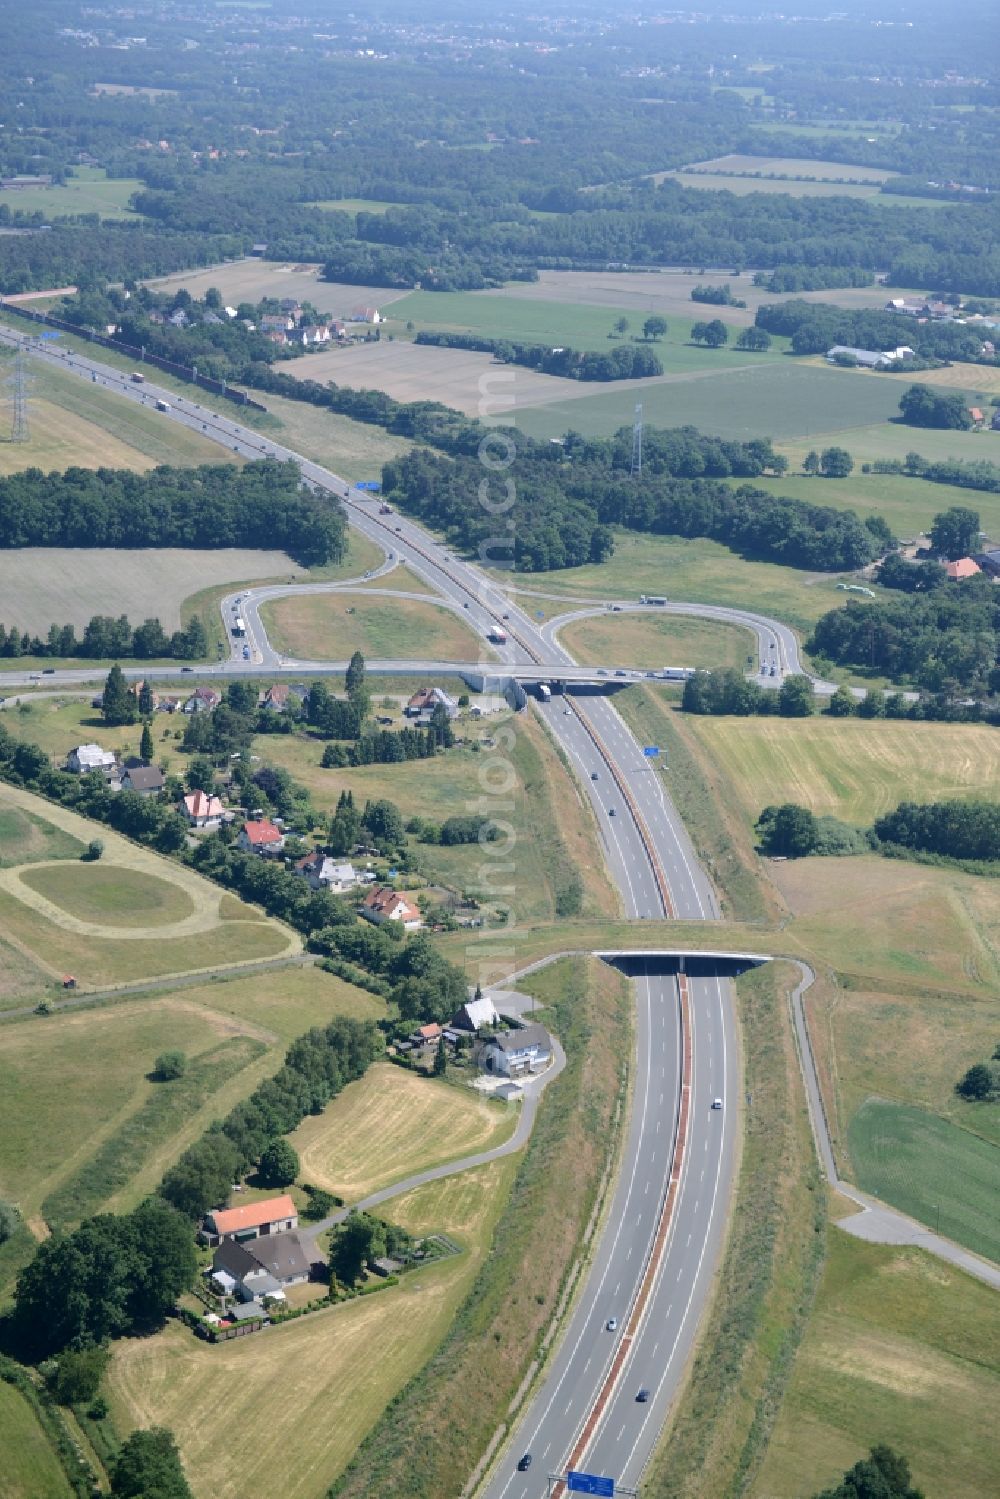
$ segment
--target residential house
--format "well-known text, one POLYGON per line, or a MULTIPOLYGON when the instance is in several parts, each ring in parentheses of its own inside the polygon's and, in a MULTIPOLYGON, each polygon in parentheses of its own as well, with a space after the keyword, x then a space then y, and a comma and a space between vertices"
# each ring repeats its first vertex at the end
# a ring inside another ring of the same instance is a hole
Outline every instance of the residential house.
POLYGON ((183 329, 188 326, 189 320, 187 313, 183 309, 179 309, 169 316, 167 320, 170 325, 178 329, 183 329))
POLYGON ((339 894, 354 887, 358 882, 356 873, 351 862, 338 862, 319 850, 296 861, 295 872, 307 880, 312 888, 317 890, 325 889, 335 894, 339 894))
POLYGON ((430 715, 438 705, 444 706, 450 720, 456 718, 458 713, 458 702, 441 688, 434 687, 420 689, 411 696, 404 710, 405 716, 417 718, 425 714, 430 715))
POLYGON ((201 1236, 212 1246, 231 1239, 242 1243, 262 1237, 291 1231, 298 1227, 298 1213, 292 1198, 287 1193, 232 1208, 214 1210, 204 1217, 201 1236))
POLYGON ((136 766, 126 768, 121 775, 121 790, 134 792, 144 797, 157 796, 163 789, 166 777, 158 766, 136 766))
POLYGON ((540 1024, 533 1022, 507 1033, 491 1036, 480 1044, 478 1051, 480 1063, 485 1071, 507 1077, 536 1073, 548 1066, 552 1059, 552 1041, 546 1029, 540 1024))
POLYGON ((981 430, 985 424, 985 416, 983 410, 976 406, 970 406, 969 411, 975 430, 981 430))
POLYGON ((259 694, 259 706, 276 711, 283 711, 288 707, 290 688, 286 683, 275 683, 259 694))
POLYGON ((375 327, 383 321, 382 315, 377 308, 369 306, 360 306, 353 309, 346 320, 353 323, 363 323, 375 327))
POLYGON ((252 852, 265 856, 279 855, 284 849, 285 838, 280 829, 267 819, 247 821, 237 837, 237 845, 243 852, 252 852))
POLYGON ((454 1030, 474 1034, 484 1028, 497 1026, 499 1020, 499 1016, 491 998, 483 996, 468 1001, 461 1006, 450 1021, 450 1027, 454 1030))
POLYGON ((214 689, 206 687, 199 687, 187 698, 181 710, 186 713, 195 713, 214 710, 221 701, 221 694, 214 689))
POLYGON ((67 769, 73 773, 84 774, 97 770, 109 775, 117 772, 117 760, 114 752, 104 749, 94 742, 73 747, 67 758, 67 769))
POLYGON ((225 1294, 236 1294, 243 1302, 260 1302, 266 1297, 284 1301, 286 1287, 308 1281, 312 1277, 314 1263, 321 1263, 313 1242, 300 1233, 292 1231, 241 1242, 227 1237, 214 1253, 210 1277, 225 1294))
POLYGON ((158 708, 161 700, 158 692, 149 684, 140 679, 129 684, 126 691, 138 701, 140 694, 148 684, 150 688, 151 700, 154 711, 158 708))
POLYGON ((330 327, 325 324, 309 324, 300 329, 309 345, 317 346, 329 342, 331 337, 330 327))
POLYGON ((185 816, 193 828, 213 830, 218 828, 223 818, 223 807, 219 798, 199 789, 185 796, 178 806, 178 811, 185 816))
POLYGON ((945 572, 948 579, 952 581, 961 581, 967 578, 980 574, 982 569, 971 557, 965 557, 956 561, 948 562, 945 566, 945 572))
POLYGON ((342 320, 336 319, 329 324, 331 335, 334 339, 343 341, 349 338, 349 331, 345 323, 342 320))
POLYGON ((266 335, 267 339, 279 347, 287 346, 289 342, 289 337, 285 330, 270 330, 266 335))
POLYGON ((287 297, 281 299, 279 303, 281 310, 284 314, 292 319, 293 325, 302 316, 303 310, 301 303, 295 298, 287 297))
POLYGON ((284 312, 280 314, 265 314, 260 319, 260 327, 263 332, 282 331, 291 331, 295 326, 295 319, 284 312))
POLYGON ((409 1039, 416 1046, 423 1046, 432 1045, 438 1042, 443 1034, 443 1027, 435 1021, 420 1027, 412 1033, 409 1039))
POLYGON ((406 931, 417 930, 423 925, 422 918, 418 909, 399 893, 389 888, 376 885, 369 892, 360 908, 361 915, 378 925, 388 921, 400 922, 406 931))
POLYGON ((884 311, 916 317, 926 317, 926 299, 891 298, 885 305, 884 311))
POLYGON ((977 554, 975 560, 978 564, 982 572, 994 579, 1000 578, 1000 548, 989 548, 981 554, 977 554))

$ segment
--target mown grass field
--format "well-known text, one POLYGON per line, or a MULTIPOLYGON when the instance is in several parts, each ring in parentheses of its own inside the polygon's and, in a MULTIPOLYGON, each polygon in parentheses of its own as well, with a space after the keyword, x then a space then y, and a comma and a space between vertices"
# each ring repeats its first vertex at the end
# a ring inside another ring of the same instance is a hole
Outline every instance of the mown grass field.
POLYGON ((2 1485, 5 1499, 72 1499, 73 1492, 62 1467, 25 1397, 10 1384, 0 1381, 0 1431, 3 1435, 4 1456, 2 1485))
POLYGON ((515 1163, 503 1160, 448 1182, 430 1184, 391 1205, 392 1218, 414 1232, 445 1231, 461 1244, 466 1253, 406 1276, 398 1286, 300 1319, 259 1336, 210 1347, 173 1322, 155 1337, 117 1343, 107 1383, 116 1424, 124 1432, 135 1426, 166 1424, 174 1431, 194 1493, 237 1499, 253 1492, 279 1490, 290 1499, 316 1499, 336 1477, 393 1396, 420 1370, 442 1339, 486 1255, 496 1221, 506 1205, 515 1163), (254 1433, 251 1439, 233 1443, 221 1439, 217 1413, 224 1408, 228 1426, 254 1433))
POLYGON ((126 928, 166 925, 181 921, 193 913, 194 905, 189 893, 177 884, 138 869, 88 862, 27 869, 21 873, 21 882, 75 918, 90 923, 126 928))
POLYGON ((616 530, 614 556, 607 562, 543 573, 497 572, 497 583, 513 592, 528 611, 561 612, 544 596, 535 601, 533 594, 601 601, 624 600, 638 602, 640 594, 666 595, 670 600, 747 607, 778 618, 806 634, 822 613, 843 603, 845 595, 835 586, 842 574, 819 575, 773 563, 748 561, 721 544, 708 540, 656 536, 616 530))
POLYGON ((995 1291, 915 1249, 865 1244, 833 1228, 825 1274, 764 1464, 751 1489, 754 1499, 795 1499, 833 1485, 875 1443, 886 1443, 908 1456, 915 1485, 927 1494, 952 1499, 980 1499, 993 1490, 1000 1459, 995 1411, 1000 1403, 1000 1311, 995 1291))
POLYGON ((405 599, 394 600, 372 597, 359 593, 318 593, 292 596, 271 601, 261 607, 261 616, 272 647, 289 657, 311 660, 348 660, 356 649, 374 659, 420 659, 444 661, 473 661, 493 658, 493 651, 452 611, 434 603, 405 599))
POLYGON ((813 447, 828 434, 840 433, 897 415, 900 392, 896 384, 855 380, 853 371, 805 365, 790 356, 739 355, 739 367, 732 368, 730 352, 698 348, 690 351, 698 357, 686 375, 643 382, 641 398, 631 388, 607 387, 597 394, 516 410, 516 426, 535 438, 557 437, 571 429, 589 436, 607 436, 625 424, 631 427, 636 399, 641 399, 646 423, 667 428, 691 424, 703 431, 739 440, 765 435, 777 440, 808 437, 813 447))
POLYGON ((1000 1147, 923 1110, 873 1098, 866 1101, 851 1120, 849 1130, 850 1153, 859 1186, 970 1249, 993 1260, 1000 1260, 1000 1218, 996 1212, 1000 1195, 1000 1147))
MULTIPOLYGON (((767 477, 753 480, 754 486, 774 494, 809 503, 853 511, 862 519, 874 514, 884 517, 898 538, 911 540, 930 526, 936 513, 955 505, 970 506, 980 513, 983 529, 1000 535, 1000 496, 900 475, 862 474, 857 458, 855 472, 845 481, 818 480, 796 473, 782 478, 767 477)), ((853 436, 847 438, 854 452, 853 436)))
POLYGON ((949 798, 993 797, 1000 775, 1000 735, 988 726, 829 718, 826 714, 798 720, 770 718, 705 718, 687 715, 683 721, 719 765, 741 799, 749 821, 754 821, 765 804, 792 801, 858 825, 867 825, 903 800, 923 802, 949 798))
POLYGON ((486 1099, 471 1090, 414 1074, 387 1063, 371 1067, 362 1079, 352 1083, 327 1106, 322 1115, 308 1117, 289 1138, 301 1162, 300 1178, 355 1202, 389 1184, 431 1166, 494 1147, 512 1134, 518 1111, 486 1099))
POLYGON ((560 631, 559 639, 579 662, 586 664, 620 661, 642 668, 659 668, 667 664, 713 668, 746 666, 748 654, 756 657, 756 639, 750 632, 737 627, 705 620, 653 614, 634 615, 622 613, 605 615, 570 623, 560 631))
POLYGON ((80 840, 48 823, 41 817, 20 807, 6 806, 0 808, 0 868, 56 859, 79 859, 85 851, 85 846, 80 840))
MULTIPOLYGON (((829 442, 847 447, 859 467, 862 462, 883 459, 904 461, 908 452, 915 451, 930 461, 958 458, 967 461, 982 459, 996 461, 1000 435, 987 431, 950 431, 913 427, 892 419, 898 415, 898 401, 904 392, 894 379, 866 378, 862 372, 848 370, 843 372, 856 381, 859 392, 874 392, 878 383, 878 410, 862 414, 860 419, 824 435, 818 431, 778 441, 776 447, 798 468, 809 451, 829 442), (893 409, 888 409, 886 391, 893 397, 893 409), (873 423, 872 414, 884 418, 873 423)), ((962 490, 966 503, 974 507, 990 502, 991 497, 978 491, 962 490)), ((924 482, 919 488, 946 494, 951 486, 934 485, 924 482)), ((822 481, 821 493, 836 489, 840 481, 822 481)), ((868 482, 866 476, 853 475, 845 484, 868 482)), ((973 366, 963 366, 963 370, 972 370, 973 366)), ((833 498, 823 503, 838 503, 833 498)))
POLYGON ((47 218, 68 215, 97 214, 103 219, 137 219, 141 217, 128 207, 130 196, 144 188, 144 183, 136 178, 109 179, 104 168, 77 167, 63 185, 33 188, 16 188, 0 190, 0 204, 27 213, 42 212, 47 218))
POLYGON ((690 164, 681 170, 686 172, 713 171, 729 175, 745 175, 759 173, 767 175, 781 175, 791 178, 810 178, 838 183, 838 179, 860 180, 879 185, 896 174, 889 170, 843 162, 818 159, 732 153, 719 157, 690 164))

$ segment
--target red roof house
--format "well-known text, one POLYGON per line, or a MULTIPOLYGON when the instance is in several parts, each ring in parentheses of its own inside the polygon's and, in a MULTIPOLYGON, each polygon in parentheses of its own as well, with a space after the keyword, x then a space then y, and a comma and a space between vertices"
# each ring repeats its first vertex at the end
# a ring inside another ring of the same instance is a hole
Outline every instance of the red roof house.
POLYGON ((282 852, 285 840, 281 830, 267 819, 246 822, 237 839, 238 846, 245 852, 254 852, 262 855, 277 854, 282 852))
POLYGON ((423 924, 419 909, 412 904, 403 896, 390 888, 374 886, 361 905, 361 914, 376 925, 388 921, 399 921, 406 930, 416 930, 423 924))
POLYGON ((953 581, 960 581, 979 574, 982 568, 969 556, 958 560, 947 563, 945 567, 946 576, 953 581))

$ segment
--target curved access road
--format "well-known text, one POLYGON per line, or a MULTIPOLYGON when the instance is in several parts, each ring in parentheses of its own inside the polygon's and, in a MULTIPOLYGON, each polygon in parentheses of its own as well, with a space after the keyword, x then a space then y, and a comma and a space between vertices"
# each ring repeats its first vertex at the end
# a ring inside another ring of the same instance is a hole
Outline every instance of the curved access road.
MULTIPOLYGON (((636 979, 636 1081, 620 1176, 565 1332, 540 1384, 485 1488, 486 1495, 538 1499, 547 1492, 546 1470, 561 1472, 569 1459, 635 1485, 657 1440, 691 1350, 722 1247, 734 1163, 739 1086, 732 998, 728 981, 689 979, 690 1043, 686 1140, 666 1243, 659 1235, 671 1185, 681 1105, 682 1038, 679 981, 651 968, 636 979), (530 1443, 539 1460, 527 1474, 515 1471, 519 1448, 530 1443), (647 1404, 634 1400, 639 1383, 652 1392, 647 1404)), ((571 708, 557 696, 539 711, 579 774, 598 818, 608 859, 627 915, 636 920, 671 916, 713 919, 718 915, 714 894, 665 787, 608 699, 575 699, 571 708)), ((572 675, 572 658, 560 645, 548 642, 525 612, 479 569, 461 560, 412 520, 384 513, 335 474, 192 400, 147 384, 138 387, 107 365, 0 330, 0 339, 27 344, 34 354, 145 404, 165 403, 164 422, 179 421, 246 457, 295 458, 306 482, 344 502, 351 523, 399 556, 438 593, 457 602, 479 630, 504 620, 510 639, 497 653, 512 667, 564 666, 572 675)), ((231 674, 234 662, 202 671, 231 674)))

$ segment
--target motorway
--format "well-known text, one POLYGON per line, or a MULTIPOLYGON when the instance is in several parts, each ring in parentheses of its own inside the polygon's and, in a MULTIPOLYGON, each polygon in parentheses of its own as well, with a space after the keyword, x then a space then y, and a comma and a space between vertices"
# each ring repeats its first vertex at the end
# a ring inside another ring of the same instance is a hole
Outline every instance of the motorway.
MULTIPOLYGON (((733 1000, 728 980, 688 978, 692 1056, 687 1139, 669 1236, 654 1275, 646 1276, 670 1178, 680 1108, 681 1058, 679 979, 650 970, 635 979, 636 1014, 633 1094, 620 1175, 564 1334, 482 1493, 489 1499, 537 1499, 547 1492, 546 1473, 561 1471, 576 1448, 578 1465, 635 1486, 652 1451, 690 1354, 721 1250, 735 1154, 739 1089, 733 1000), (648 1278, 648 1294, 633 1324, 628 1313, 648 1278), (515 1462, 528 1449, 536 1459, 528 1473, 517 1472, 515 1462), (619 1372, 614 1389, 605 1388, 612 1362, 619 1372), (647 1404, 635 1400, 640 1385, 651 1391, 647 1404), (600 1397, 604 1404, 595 1426, 589 1422, 600 1397)), ((595 811, 626 915, 634 919, 717 918, 716 899, 663 784, 608 698, 555 698, 538 709, 577 772, 595 811)), ((147 384, 138 386, 107 365, 26 340, 34 355, 148 405, 160 398, 170 403, 163 420, 183 422, 246 457, 296 458, 307 482, 345 502, 351 522, 391 552, 464 613, 479 632, 507 615, 510 640, 497 653, 509 667, 573 667, 568 653, 478 569, 458 559, 413 522, 397 516, 381 517, 338 476, 189 399, 147 384)), ((231 672, 242 661, 198 672, 231 672)), ((20 343, 18 335, 0 329, 0 339, 20 343)), ((254 644, 263 651, 264 631, 254 644)))

